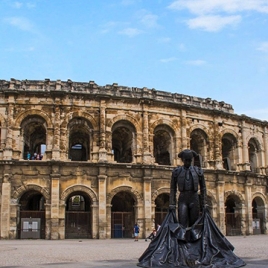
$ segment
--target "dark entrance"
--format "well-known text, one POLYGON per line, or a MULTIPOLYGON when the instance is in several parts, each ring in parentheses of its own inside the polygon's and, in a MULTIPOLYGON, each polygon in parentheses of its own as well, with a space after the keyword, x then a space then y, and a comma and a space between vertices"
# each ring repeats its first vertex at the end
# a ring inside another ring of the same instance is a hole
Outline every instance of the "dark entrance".
POLYGON ((17 228, 18 230, 18 238, 21 238, 22 227, 21 219, 24 218, 35 218, 40 219, 40 226, 38 226, 38 230, 40 233, 40 237, 36 237, 36 236, 31 237, 30 232, 28 238, 38 238, 45 239, 45 208, 44 206, 45 200, 42 194, 37 191, 33 190, 27 192, 23 194, 20 200, 20 218, 19 223, 17 228))
POLYGON ((256 197, 252 202, 252 218, 253 216, 252 222, 253 230, 253 234, 263 234, 265 233, 264 214, 265 208, 263 200, 259 197, 256 197))
POLYGON ((169 195, 165 193, 161 194, 156 198, 155 203, 156 207, 155 208, 155 222, 156 226, 158 224, 162 225, 161 224, 163 221, 168 212, 169 206, 169 195))
POLYGON ((135 204, 134 200, 130 194, 126 192, 120 192, 114 196, 112 200, 111 222, 111 237, 114 238, 131 238, 133 233, 134 223, 135 225, 134 208, 134 204, 135 204))
POLYGON ((240 210, 237 208, 235 200, 235 196, 229 196, 226 201, 225 205, 226 209, 225 213, 226 221, 226 235, 228 236, 241 235, 241 217, 240 210))
POLYGON ((92 238, 92 228, 91 201, 88 196, 83 193, 78 192, 74 192, 68 198, 66 203, 65 224, 65 239, 81 239, 92 238))

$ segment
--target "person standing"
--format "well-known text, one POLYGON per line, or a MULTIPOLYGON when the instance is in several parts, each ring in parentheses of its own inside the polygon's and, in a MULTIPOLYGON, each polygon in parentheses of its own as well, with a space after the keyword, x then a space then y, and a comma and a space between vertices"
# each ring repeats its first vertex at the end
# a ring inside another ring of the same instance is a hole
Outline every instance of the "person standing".
POLYGON ((134 236, 135 240, 133 241, 138 241, 139 233, 139 227, 137 223, 135 223, 134 228, 134 236))

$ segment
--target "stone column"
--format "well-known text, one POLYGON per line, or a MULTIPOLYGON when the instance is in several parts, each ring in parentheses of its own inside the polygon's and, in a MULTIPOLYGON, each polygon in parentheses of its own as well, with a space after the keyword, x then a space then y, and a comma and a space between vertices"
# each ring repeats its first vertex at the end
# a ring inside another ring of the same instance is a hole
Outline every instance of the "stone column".
POLYGON ((60 239, 59 226, 59 202, 60 198, 59 193, 59 186, 60 186, 59 182, 61 175, 59 174, 55 174, 55 173, 50 175, 51 177, 51 238, 52 240, 56 239, 60 239))
POLYGON ((268 175, 268 128, 266 127, 264 127, 263 143, 264 145, 264 163, 263 161, 266 171, 266 175, 268 175))
POLYGON ((246 209, 245 204, 242 203, 241 206, 242 207, 238 207, 238 211, 239 209, 240 208, 241 216, 241 233, 242 235, 246 235, 247 228, 246 227, 246 209))
MULTIPOLYGON (((45 239, 51 239, 51 225, 52 227, 51 220, 51 207, 50 203, 47 203, 51 201, 50 200, 46 200, 46 203, 44 204, 45 210, 45 218, 46 222, 45 229, 45 239)), ((64 238, 63 236, 62 240, 64 238)))
POLYGON ((220 131, 218 123, 218 118, 215 117, 214 120, 214 149, 215 165, 214 169, 223 169, 223 165, 221 149, 220 131))
POLYGON ((145 237, 149 236, 152 231, 152 206, 151 201, 152 197, 151 188, 152 177, 144 177, 143 180, 143 186, 144 204, 144 223, 143 230, 144 230, 143 234, 145 237))
POLYGON ((99 234, 99 239, 105 239, 107 238, 106 233, 107 235, 107 220, 106 201, 106 187, 107 176, 105 175, 98 175, 98 187, 99 193, 98 191, 99 199, 99 210, 98 214, 99 222, 98 220, 99 234))
MULTIPOLYGON (((52 159, 57 160, 61 159, 60 158, 60 109, 59 105, 56 105, 55 107, 55 111, 54 128, 54 137, 52 155, 52 159)), ((57 98, 56 97, 55 102, 59 103, 61 101, 57 98)))
MULTIPOLYGON (((143 164, 150 164, 152 161, 152 157, 151 153, 149 149, 149 129, 148 114, 147 107, 144 103, 143 105, 143 131, 142 129, 143 135, 142 137, 143 141, 143 164)), ((152 149, 153 151, 153 148, 152 149)))
POLYGON ((216 183, 216 191, 218 204, 217 208, 218 220, 217 219, 219 229, 221 230, 223 234, 226 234, 225 214, 225 203, 224 192, 225 184, 224 180, 220 178, 216 183))
POLYGON ((106 102, 105 100, 101 100, 100 103, 100 114, 99 118, 100 124, 100 135, 99 139, 100 143, 99 154, 99 162, 107 162, 107 158, 106 141, 106 102))
POLYGON ((106 207, 106 211, 107 219, 106 217, 107 225, 107 229, 106 229, 107 231, 106 238, 111 238, 112 236, 111 231, 112 233, 111 218, 111 210, 112 206, 111 204, 107 204, 106 207))
POLYGON ((1 213, 0 222, 1 230, 1 234, 0 238, 3 239, 8 239, 10 238, 9 234, 10 230, 10 210, 11 190, 11 185, 7 178, 10 176, 7 174, 5 174, 4 177, 4 182, 2 183, 2 187, 1 206, 1 213))
POLYGON ((9 102, 7 110, 7 129, 6 142, 5 147, 3 153, 3 159, 6 160, 10 160, 12 159, 13 149, 13 131, 11 127, 13 126, 14 105, 14 96, 9 96, 8 102, 9 102))
POLYGON ((250 167, 248 151, 248 145, 246 139, 246 134, 245 123, 246 122, 242 121, 242 125, 241 129, 242 133, 242 152, 243 164, 242 162, 243 166, 243 170, 247 170, 250 171, 250 167))
POLYGON ((253 218, 252 215, 252 190, 251 192, 252 186, 252 182, 247 179, 246 178, 245 191, 245 215, 246 231, 246 235, 252 235, 253 233, 252 222, 253 218))
POLYGON ((186 149, 190 149, 187 147, 189 146, 188 142, 189 138, 187 136, 187 123, 186 112, 185 110, 181 110, 181 147, 179 151, 186 149))
POLYGON ((92 238, 95 239, 99 238, 98 226, 99 220, 99 207, 98 202, 93 202, 93 205, 91 206, 92 210, 92 238))

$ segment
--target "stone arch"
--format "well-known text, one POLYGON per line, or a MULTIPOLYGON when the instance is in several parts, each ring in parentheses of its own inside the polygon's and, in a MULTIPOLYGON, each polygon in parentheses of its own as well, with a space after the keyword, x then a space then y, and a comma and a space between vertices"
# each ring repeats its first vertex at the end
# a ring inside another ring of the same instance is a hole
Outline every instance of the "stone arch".
POLYGON ((175 157, 175 132, 173 128, 166 124, 157 124, 153 130, 152 140, 153 148, 153 153, 155 160, 155 162, 161 165, 171 165, 172 161, 175 157))
POLYGON ((111 136, 112 152, 114 157, 114 161, 118 162, 119 163, 130 163, 135 162, 135 156, 137 153, 137 148, 142 148, 142 146, 137 146, 137 142, 138 143, 140 139, 138 138, 137 131, 136 127, 130 121, 126 120, 119 120, 114 123, 111 130, 111 136))
POLYGON ((226 129, 220 133, 221 139, 221 154, 222 158, 223 166, 226 170, 235 170, 237 162, 239 162, 238 143, 239 141, 237 133, 230 129, 226 129))
POLYGON ((124 114, 125 115, 118 115, 113 118, 107 125, 109 127, 112 129, 112 128, 117 122, 122 121, 129 121, 135 128, 137 133, 140 132, 142 132, 142 127, 141 123, 139 123, 137 119, 132 116, 124 114))
POLYGON ((74 192, 81 192, 85 193, 91 198, 92 202, 97 202, 98 200, 96 192, 90 188, 83 185, 73 185, 69 187, 62 192, 60 199, 62 201, 65 203, 69 195, 74 192))
POLYGON ((155 201, 157 197, 157 196, 161 195, 159 194, 168 193, 169 195, 170 191, 170 188, 168 187, 162 187, 156 190, 152 193, 152 197, 151 201, 153 205, 155 201))
POLYGON ((136 205, 142 204, 143 198, 141 194, 137 191, 135 190, 130 186, 119 186, 115 188, 108 194, 107 195, 107 204, 111 204, 113 198, 117 193, 122 192, 127 192, 131 194, 131 195, 134 199, 136 203, 136 205))
POLYGON ((207 129, 199 124, 195 124, 190 130, 189 135, 190 149, 195 151, 198 155, 194 160, 194 165, 201 167, 207 167, 208 155, 209 150, 210 146, 208 131, 207 129))
POLYGON ((167 125, 170 129, 171 130, 172 130, 174 134, 176 133, 175 128, 174 122, 170 121, 172 120, 164 119, 159 119, 150 124, 149 128, 149 132, 150 131, 153 133, 156 127, 160 125, 167 125))
POLYGON ((35 109, 31 109, 23 112, 18 116, 17 117, 14 124, 14 127, 19 129, 24 119, 28 116, 38 116, 42 117, 45 121, 47 126, 47 128, 53 128, 53 124, 51 120, 49 115, 48 115, 44 112, 40 110, 35 109))
POLYGON ((253 200, 257 197, 258 197, 263 200, 264 205, 266 206, 267 202, 267 198, 266 197, 263 193, 257 192, 252 195, 252 200, 253 200))
POLYGON ((14 199, 20 199, 23 194, 28 191, 33 190, 41 193, 44 197, 47 203, 48 202, 50 201, 50 194, 47 188, 43 187, 39 185, 31 184, 27 184, 29 185, 23 185, 21 186, 13 192, 12 197, 14 199))
POLYGON ((252 172, 260 173, 260 168, 262 165, 264 159, 263 158, 263 153, 262 155, 263 149, 263 145, 260 141, 256 136, 248 136, 247 140, 248 150, 248 159, 250 164, 250 168, 252 172))
POLYGON ((77 117, 80 117, 89 121, 91 124, 94 130, 97 130, 99 128, 97 120, 89 113, 85 111, 78 111, 76 112, 71 112, 67 113, 63 122, 62 122, 60 127, 64 129, 65 127, 66 129, 68 125, 71 120, 77 117))
POLYGON ((227 128, 223 129, 220 133, 220 138, 221 138, 226 134, 231 134, 235 137, 237 141, 239 140, 239 136, 237 132, 236 133, 233 129, 227 128))
POLYGON ((261 149, 262 151, 264 147, 262 143, 259 139, 259 138, 253 135, 248 135, 250 136, 247 136, 246 140, 247 144, 251 141, 249 140, 254 140, 252 141, 256 142, 256 144, 258 148, 259 152, 261 149))
POLYGON ((195 124, 190 127, 187 132, 188 132, 189 137, 190 135, 193 131, 197 129, 201 129, 207 136, 209 139, 209 129, 203 125, 198 123, 199 124, 195 124))
POLYGON ((244 205, 245 204, 245 200, 243 196, 240 192, 233 190, 231 191, 229 191, 225 192, 224 197, 224 202, 226 202, 227 198, 232 195, 238 197, 238 198, 241 203, 242 204, 244 205))

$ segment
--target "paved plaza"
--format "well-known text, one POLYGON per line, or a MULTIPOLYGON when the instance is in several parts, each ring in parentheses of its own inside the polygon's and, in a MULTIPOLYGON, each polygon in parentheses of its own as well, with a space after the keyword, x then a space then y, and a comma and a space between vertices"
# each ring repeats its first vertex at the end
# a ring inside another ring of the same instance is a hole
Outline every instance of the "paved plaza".
MULTIPOLYGON (((127 268, 136 267, 138 259, 147 247, 149 243, 142 239, 135 243, 132 239, 118 239, 96 240, 77 240, 0 240, 0 267, 16 267, 61 268, 65 267, 69 268, 102 267, 120 267, 127 268)), ((230 242, 235 246, 235 254, 243 259, 247 264, 246 268, 261 268, 268 267, 268 236, 264 235, 257 235, 255 236, 235 236, 227 237, 230 242)))

